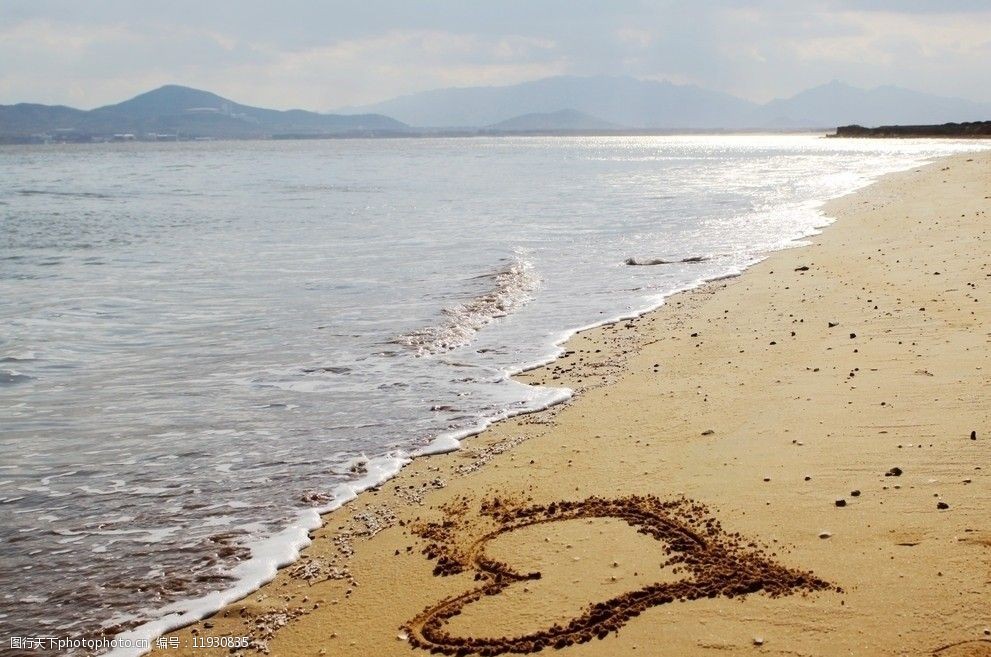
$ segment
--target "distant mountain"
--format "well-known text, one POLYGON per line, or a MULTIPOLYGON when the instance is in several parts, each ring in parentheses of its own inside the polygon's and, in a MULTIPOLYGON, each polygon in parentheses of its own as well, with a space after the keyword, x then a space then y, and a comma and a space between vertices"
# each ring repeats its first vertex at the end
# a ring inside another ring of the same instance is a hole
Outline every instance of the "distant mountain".
POLYGON ((13 105, 0 105, 0 135, 29 135, 39 131, 39 126, 43 126, 40 130, 54 130, 64 126, 76 125, 82 121, 87 113, 81 110, 63 106, 53 106, 29 103, 22 103, 13 105))
POLYGON ((938 124, 952 122, 977 121, 991 118, 991 104, 984 104, 962 99, 943 97, 892 86, 883 86, 867 90, 834 81, 827 84, 807 90, 789 98, 771 101, 759 109, 757 115, 763 125, 787 127, 793 126, 828 127, 852 124, 871 126, 898 124, 938 124))
POLYGON ((300 110, 279 111, 242 105, 209 92, 175 85, 167 85, 120 103, 86 111, 66 107, 25 104, 0 106, 0 136, 9 140, 43 134, 61 139, 85 140, 131 133, 139 138, 149 135, 178 135, 182 138, 257 138, 290 134, 307 137, 356 133, 391 133, 408 131, 409 127, 391 118, 375 114, 347 115, 322 114, 300 110))
POLYGON ((487 130, 513 132, 573 131, 615 130, 621 127, 580 111, 569 109, 564 109, 555 112, 526 114, 518 116, 487 126, 487 130))
POLYGON ((462 128, 488 126, 522 115, 554 113, 566 108, 591 115, 609 123, 632 128, 698 128, 743 127, 757 105, 723 93, 710 91, 694 86, 623 77, 588 77, 558 76, 510 86, 454 88, 422 92, 366 106, 339 109, 340 113, 375 112, 384 113, 415 126, 462 128))
POLYGON ((497 125, 523 115, 555 113, 566 107, 618 126, 643 129, 793 129, 826 128, 853 123, 872 126, 896 123, 926 124, 986 119, 991 117, 991 105, 932 95, 889 86, 866 90, 835 82, 761 105, 695 86, 622 77, 587 77, 559 76, 510 86, 453 88, 421 92, 362 107, 341 108, 339 113, 381 112, 416 126, 462 128, 497 125))

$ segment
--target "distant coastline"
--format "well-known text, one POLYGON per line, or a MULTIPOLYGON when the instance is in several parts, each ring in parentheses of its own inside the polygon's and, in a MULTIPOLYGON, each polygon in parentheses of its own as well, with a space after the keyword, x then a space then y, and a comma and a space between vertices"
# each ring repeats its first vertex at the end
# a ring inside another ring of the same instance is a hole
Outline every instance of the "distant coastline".
POLYGON ((380 139, 471 138, 488 137, 616 137, 666 136, 687 135, 752 135, 825 134, 829 128, 789 129, 648 129, 625 128, 582 130, 578 129, 502 130, 485 128, 473 129, 451 129, 411 128, 406 130, 359 130, 317 133, 277 133, 269 135, 223 136, 211 136, 144 134, 108 134, 78 132, 41 138, 37 135, 0 135, 0 145, 127 143, 230 141, 262 141, 380 139))
POLYGON ((883 138, 914 138, 937 137, 960 138, 991 138, 991 121, 980 121, 978 122, 948 123, 936 125, 894 125, 871 128, 858 125, 841 126, 836 129, 836 133, 828 136, 834 138, 855 138, 860 137, 883 138))

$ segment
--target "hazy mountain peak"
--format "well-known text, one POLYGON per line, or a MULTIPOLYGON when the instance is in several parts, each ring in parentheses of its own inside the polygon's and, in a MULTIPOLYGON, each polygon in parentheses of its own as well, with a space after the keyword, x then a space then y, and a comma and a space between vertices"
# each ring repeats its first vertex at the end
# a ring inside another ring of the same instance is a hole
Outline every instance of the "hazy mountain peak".
POLYGON ((761 109, 761 113, 771 121, 783 124, 825 127, 852 124, 871 126, 887 124, 935 124, 986 119, 991 115, 991 106, 962 99, 943 97, 890 85, 865 89, 834 80, 828 83, 801 92, 789 98, 772 100, 761 109))
POLYGON ((383 113, 413 125, 447 127, 472 127, 496 124, 519 115, 552 113, 568 107, 610 123, 632 127, 695 128, 708 127, 738 127, 755 104, 724 93, 711 91, 690 85, 678 85, 667 81, 643 80, 626 76, 584 76, 562 75, 500 87, 468 87, 440 89, 411 94, 371 105, 338 111, 383 113))
POLYGON ((241 105, 211 92, 174 84, 168 84, 140 94, 120 103, 97 108, 97 112, 136 113, 146 116, 156 116, 187 113, 191 111, 242 112, 260 109, 241 105))

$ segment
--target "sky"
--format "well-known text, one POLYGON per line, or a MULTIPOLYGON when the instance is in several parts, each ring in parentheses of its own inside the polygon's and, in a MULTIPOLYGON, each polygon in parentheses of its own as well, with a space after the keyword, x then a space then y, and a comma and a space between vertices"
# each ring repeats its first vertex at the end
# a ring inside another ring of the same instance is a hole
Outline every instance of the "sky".
POLYGON ((370 103, 413 92, 451 86, 507 85, 554 75, 623 75, 697 85, 759 102, 787 96, 835 79, 865 88, 889 84, 944 95, 991 102, 991 0, 687 0, 679 2, 659 0, 309 0, 0 0, 0 104, 31 102, 69 105, 86 109, 120 101, 163 84, 175 83, 205 89, 242 103, 283 109, 300 108, 322 111, 370 103))

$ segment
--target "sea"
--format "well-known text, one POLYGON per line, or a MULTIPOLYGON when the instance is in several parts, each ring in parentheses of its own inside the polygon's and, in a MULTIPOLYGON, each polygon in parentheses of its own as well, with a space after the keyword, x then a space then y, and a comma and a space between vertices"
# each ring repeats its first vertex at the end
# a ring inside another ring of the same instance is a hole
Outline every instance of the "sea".
MULTIPOLYGON (((0 643, 12 637, 130 638, 134 644, 200 617, 254 590, 296 557, 321 516, 388 478, 412 459, 454 449, 493 421, 567 400, 571 390, 518 384, 511 375, 553 359, 574 331, 650 311, 675 292, 742 271, 776 249, 796 247, 831 221, 820 210, 822 202, 862 187, 882 175, 983 146, 973 141, 827 139, 816 135, 522 137, 0 146, 0 643), (670 261, 649 267, 626 262, 670 261)), ((106 649, 81 647, 70 654, 99 654, 106 649)), ((133 646, 112 651, 119 656, 144 652, 133 646)))

